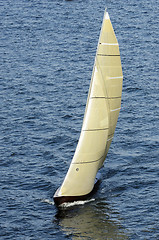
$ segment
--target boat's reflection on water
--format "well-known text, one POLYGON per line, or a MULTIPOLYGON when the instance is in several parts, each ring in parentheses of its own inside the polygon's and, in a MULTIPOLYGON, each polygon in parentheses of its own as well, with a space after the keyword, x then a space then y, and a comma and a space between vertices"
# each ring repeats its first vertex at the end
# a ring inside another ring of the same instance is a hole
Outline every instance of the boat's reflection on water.
POLYGON ((112 219, 112 212, 109 208, 108 204, 105 203, 101 201, 99 202, 94 201, 81 205, 77 205, 59 210, 57 214, 56 215, 56 219, 61 227, 63 232, 71 239, 105 239, 109 240, 109 239, 113 240, 124 239, 129 239, 125 232, 124 231, 121 227, 119 222, 117 220, 116 222, 117 214, 115 220, 112 219))

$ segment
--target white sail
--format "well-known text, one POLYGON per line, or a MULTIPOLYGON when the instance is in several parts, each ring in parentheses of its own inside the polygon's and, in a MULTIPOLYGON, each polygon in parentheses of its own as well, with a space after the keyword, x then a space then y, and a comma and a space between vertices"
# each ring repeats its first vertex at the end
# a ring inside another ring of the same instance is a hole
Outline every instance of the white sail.
POLYGON ((101 168, 108 152, 114 133, 121 105, 122 83, 123 78, 122 71, 119 48, 117 40, 107 11, 105 11, 104 17, 98 44, 95 60, 92 76, 83 123, 83 124, 79 140, 75 153, 63 183, 58 192, 58 196, 78 196, 85 195, 91 192, 93 188, 96 175, 99 168, 101 168))

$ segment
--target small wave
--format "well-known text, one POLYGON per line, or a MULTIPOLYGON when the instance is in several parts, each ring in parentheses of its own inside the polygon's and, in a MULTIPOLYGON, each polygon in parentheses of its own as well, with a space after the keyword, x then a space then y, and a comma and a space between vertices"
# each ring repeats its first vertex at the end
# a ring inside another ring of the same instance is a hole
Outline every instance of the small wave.
POLYGON ((54 205, 54 202, 49 200, 50 199, 42 199, 41 202, 47 203, 51 205, 54 205))
POLYGON ((90 202, 95 201, 95 199, 89 199, 91 200, 77 201, 65 203, 63 203, 58 207, 63 208, 67 208, 72 207, 78 205, 83 205, 90 202))

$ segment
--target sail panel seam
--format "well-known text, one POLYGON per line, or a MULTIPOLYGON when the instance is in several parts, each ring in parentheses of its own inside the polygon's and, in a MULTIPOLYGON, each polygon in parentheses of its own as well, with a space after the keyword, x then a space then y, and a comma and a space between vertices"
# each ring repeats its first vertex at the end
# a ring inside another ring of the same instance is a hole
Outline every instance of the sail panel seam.
POLYGON ((117 99, 122 97, 120 96, 118 97, 90 97, 90 99, 98 98, 101 99, 99 98, 104 99, 117 99))
POLYGON ((84 131, 97 131, 108 130, 110 128, 104 128, 100 129, 90 129, 86 130, 88 129, 85 130, 81 130, 84 131))
POLYGON ((101 54, 97 54, 97 56, 119 56, 120 58, 120 55, 113 55, 101 54))
POLYGON ((84 164, 97 162, 101 160, 104 156, 102 156, 102 157, 96 160, 88 162, 75 162, 71 164, 84 164))

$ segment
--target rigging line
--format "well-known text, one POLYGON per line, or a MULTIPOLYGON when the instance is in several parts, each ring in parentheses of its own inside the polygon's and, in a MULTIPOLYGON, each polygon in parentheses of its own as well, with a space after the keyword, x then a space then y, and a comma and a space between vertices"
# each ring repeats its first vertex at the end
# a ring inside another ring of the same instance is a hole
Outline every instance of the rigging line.
POLYGON ((112 137, 110 138, 108 138, 107 141, 108 142, 114 138, 112 137))
MULTIPOLYGON (((96 56, 96 60, 97 64, 96 65, 98 64, 98 67, 103 81, 104 87, 105 92, 108 99, 108 93, 105 85, 104 78, 101 68, 99 64, 99 62, 97 57, 98 53, 96 56)), ((110 104, 108 100, 108 104, 109 110, 110 112, 110 104)))
MULTIPOLYGON (((105 92, 108 99, 108 94, 105 84, 104 78, 101 67, 100 67, 97 55, 96 53, 95 63, 97 63, 96 66, 96 68, 98 63, 99 68, 99 72, 100 72, 104 87, 105 92)), ((111 120, 111 114, 108 114, 108 133, 109 131, 109 127, 111 120)), ((108 106, 108 110, 110 113, 110 101, 108 101, 110 100, 106 101, 106 103, 108 106)))
POLYGON ((113 133, 111 134, 109 134, 108 137, 113 136, 115 134, 113 133))
MULTIPOLYGON (((107 9, 105 8, 104 16, 103 17, 102 26, 100 32, 100 34, 97 47, 95 59, 92 73, 90 85, 88 94, 87 99, 85 110, 83 122, 84 125, 85 120, 88 107, 90 97, 91 93, 92 87, 94 76, 96 66, 96 62, 98 47, 100 42, 101 36, 102 31, 105 19, 106 13, 107 13, 107 9)), ((82 127, 83 129, 83 124, 82 127)))
POLYGON ((85 110, 83 121, 82 128, 83 129, 84 124, 87 113, 87 110, 88 106, 91 93, 92 86, 93 80, 95 69, 95 62, 93 68, 91 79, 91 80, 88 93, 86 105, 85 110))
MULTIPOLYGON (((92 86, 93 81, 94 77, 94 75, 96 67, 96 63, 97 55, 98 47, 100 43, 101 36, 104 23, 107 12, 107 8, 105 8, 104 14, 102 22, 102 24, 99 37, 97 48, 96 53, 95 59, 94 63, 93 70, 91 78, 90 86, 88 94, 86 107, 85 112, 86 113, 87 111, 88 103, 90 98, 92 86)), ((85 117, 86 114, 84 114, 84 119, 85 117)), ((84 123, 84 120, 83 121, 84 123)))

